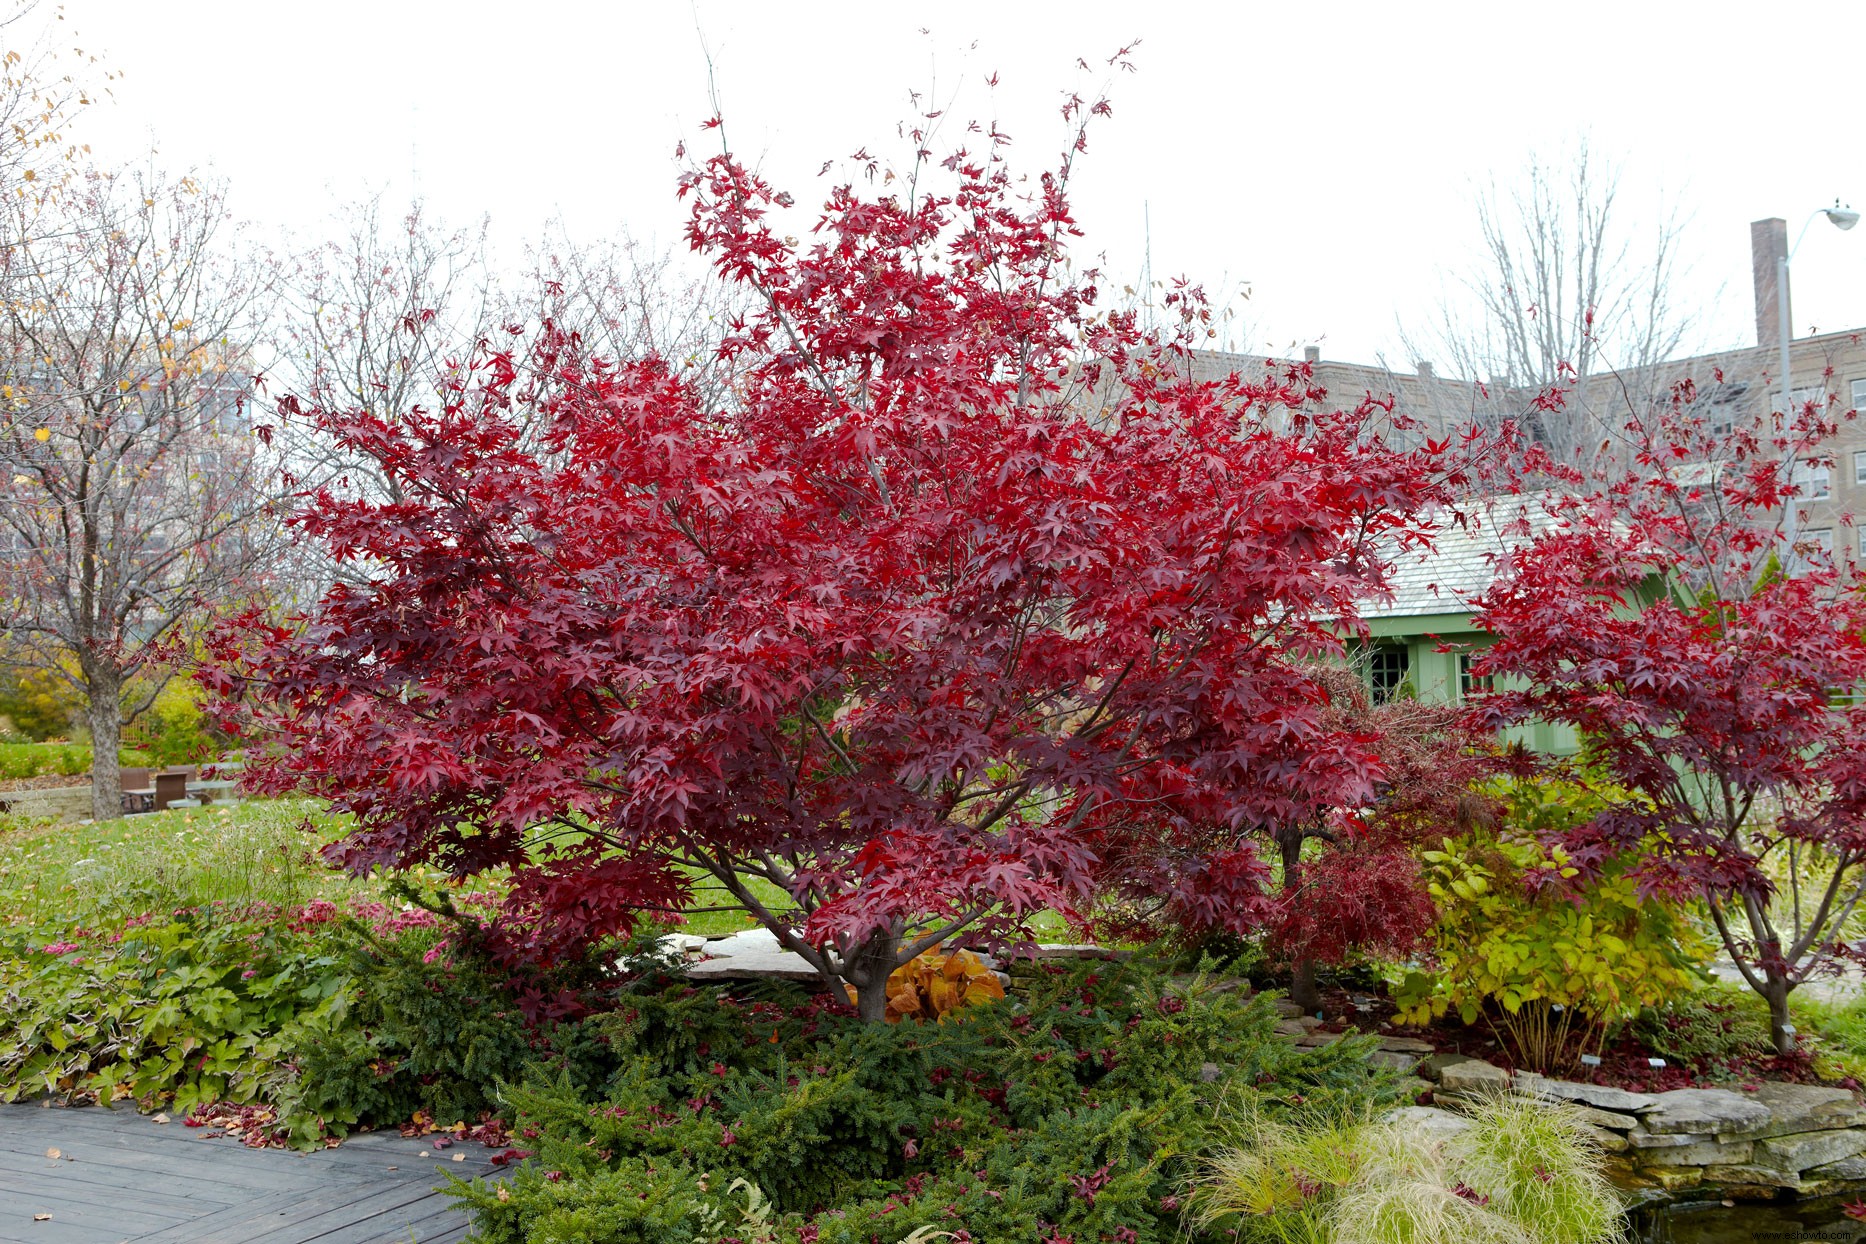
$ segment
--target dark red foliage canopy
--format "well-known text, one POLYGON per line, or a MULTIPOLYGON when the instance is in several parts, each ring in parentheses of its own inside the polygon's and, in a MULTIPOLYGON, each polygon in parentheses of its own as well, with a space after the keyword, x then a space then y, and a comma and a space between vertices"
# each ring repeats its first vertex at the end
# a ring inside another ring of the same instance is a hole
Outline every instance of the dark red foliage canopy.
POLYGON ((723 886, 799 953, 873 997, 895 964, 955 930, 1001 940, 1044 907, 1073 912, 1098 892, 1143 888, 1184 920, 1227 923, 1262 900, 1265 869, 1250 840, 1265 826, 1368 800, 1380 775, 1370 735, 1331 720, 1309 658, 1338 651, 1359 602, 1382 590, 1384 550, 1417 542, 1451 475, 1446 446, 1395 447, 1380 406, 1327 412, 1302 367, 1193 382, 1186 353, 1209 317, 1196 289, 1175 290, 1163 338, 1124 313, 1095 314, 1096 280, 1065 265, 1067 164, 1024 197, 995 149, 916 173, 913 195, 835 190, 811 227, 792 222, 788 200, 727 154, 686 176, 692 244, 761 308, 720 347, 735 387, 709 403, 660 357, 597 362, 548 324, 524 357, 483 352, 438 411, 306 411, 342 448, 378 461, 397 499, 323 491, 307 498, 297 526, 367 577, 366 586, 335 586, 306 617, 225 636, 219 684, 266 746, 251 768, 266 789, 312 789, 357 818, 339 853, 353 867, 433 862, 456 874, 512 869, 514 925, 537 954, 627 928, 640 912, 687 906, 699 876, 723 886))
POLYGON ((1493 723, 1537 719, 1570 725, 1587 741, 1590 757, 1625 794, 1571 837, 1567 849, 1583 869, 1625 852, 1639 852, 1646 886, 1702 900, 1745 979, 1771 1002, 1784 1053, 1787 992, 1852 952, 1844 927, 1866 886, 1866 717, 1858 692, 1866 672, 1866 603, 1858 573, 1805 543, 1791 555, 1780 546, 1791 454, 1806 459, 1833 430, 1824 410, 1812 405, 1773 425, 1716 432, 1703 413, 1710 397, 1685 384, 1656 412, 1632 412, 1619 436, 1632 466, 1617 476, 1590 480, 1543 465, 1561 487, 1528 503, 1547 514, 1540 537, 1521 546, 1483 604, 1482 623, 1498 637, 1477 671, 1505 676, 1516 689, 1493 696, 1484 711, 1493 723))

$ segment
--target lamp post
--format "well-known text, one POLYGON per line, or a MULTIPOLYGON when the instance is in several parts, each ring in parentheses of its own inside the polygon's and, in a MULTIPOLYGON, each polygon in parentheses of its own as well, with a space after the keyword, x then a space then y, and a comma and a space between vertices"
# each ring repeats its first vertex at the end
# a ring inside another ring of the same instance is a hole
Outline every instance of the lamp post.
MULTIPOLYGON (((1840 206, 1837 200, 1834 207, 1817 210, 1808 217, 1793 246, 1784 250, 1777 260, 1776 285, 1779 340, 1779 369, 1782 394, 1782 412, 1786 429, 1792 419, 1791 336, 1789 287, 1789 266, 1814 219, 1822 215, 1841 231, 1849 230, 1860 220, 1860 213, 1840 206)), ((1798 488, 1795 478, 1795 455, 1792 439, 1783 467, 1786 474, 1787 502, 1784 515, 1783 568, 1785 573, 1792 573, 1799 507, 1798 488)))

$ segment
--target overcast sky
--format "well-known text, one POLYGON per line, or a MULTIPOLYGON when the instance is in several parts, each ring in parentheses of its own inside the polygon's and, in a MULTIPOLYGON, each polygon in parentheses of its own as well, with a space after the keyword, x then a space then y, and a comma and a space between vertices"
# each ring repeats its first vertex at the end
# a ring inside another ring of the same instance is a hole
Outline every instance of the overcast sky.
MULTIPOLYGON (((416 189, 443 218, 463 224, 489 214, 497 243, 511 251, 554 215, 583 236, 626 229, 637 238, 676 244, 683 216, 673 197, 674 147, 709 115, 705 38, 733 144, 806 202, 821 193, 820 164, 858 149, 900 151, 895 122, 912 112, 909 89, 930 93, 958 121, 995 119, 1016 138, 1021 165, 1037 172, 1059 151, 1061 93, 1107 82, 1106 56, 1137 38, 1136 73, 1113 75, 1114 118, 1096 131, 1075 194, 1087 252, 1137 275, 1150 237, 1154 275, 1186 274, 1213 287, 1249 282, 1247 349, 1280 351, 1319 340, 1327 357, 1407 363, 1399 327, 1425 322, 1471 258, 1475 187, 1517 175, 1530 152, 1560 153, 1582 137, 1623 164, 1626 219, 1650 230, 1662 191, 1685 212, 1686 300, 1706 312, 1706 346, 1743 345, 1753 338, 1747 222, 1768 215, 1800 221, 1836 197, 1866 207, 1862 72, 1866 6, 1797 4, 1721 8, 1633 3, 1277 5, 944 0, 935 5, 721 0, 496 3, 332 0, 306 5, 234 0, 65 0, 68 28, 122 74, 112 101, 85 118, 84 134, 103 159, 133 159, 154 144, 165 167, 210 169, 230 181, 234 210, 261 230, 314 238, 335 203, 380 191, 396 203, 416 189)), ((1844 235, 1818 222, 1793 266, 1797 330, 1866 326, 1866 227, 1844 235)))

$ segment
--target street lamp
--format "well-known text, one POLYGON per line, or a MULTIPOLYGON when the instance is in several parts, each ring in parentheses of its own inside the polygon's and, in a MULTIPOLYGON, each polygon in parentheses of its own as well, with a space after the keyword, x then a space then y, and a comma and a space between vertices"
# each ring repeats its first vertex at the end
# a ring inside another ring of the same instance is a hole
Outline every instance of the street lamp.
MULTIPOLYGON (((1779 365, 1782 393, 1782 412, 1786 428, 1792 419, 1791 338, 1789 284, 1789 266, 1814 219, 1823 215, 1840 231, 1851 230, 1860 220, 1860 213, 1842 206, 1837 199, 1833 208, 1819 209, 1809 216, 1792 247, 1785 249, 1777 258, 1776 289, 1778 305, 1779 365)), ((1792 573, 1799 505, 1798 488, 1794 474, 1794 450, 1792 440, 1784 465, 1788 497, 1784 520, 1784 573, 1792 573)))

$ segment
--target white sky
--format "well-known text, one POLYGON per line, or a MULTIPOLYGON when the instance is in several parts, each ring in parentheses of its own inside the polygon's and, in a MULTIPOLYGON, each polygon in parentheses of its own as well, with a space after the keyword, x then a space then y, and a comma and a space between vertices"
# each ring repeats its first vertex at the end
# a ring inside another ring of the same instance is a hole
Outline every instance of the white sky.
MULTIPOLYGON (((1422 323, 1471 254, 1473 183, 1517 172, 1530 150, 1557 151, 1581 135, 1622 161, 1628 212, 1651 224, 1661 189, 1686 209, 1687 300, 1707 316, 1706 346, 1742 345, 1753 339, 1747 222, 1774 214, 1799 222, 1837 196, 1866 208, 1866 5, 1609 3, 1139 4, 950 0, 917 8, 881 3, 610 0, 608 4, 324 0, 312 5, 247 0, 65 0, 69 28, 125 75, 82 131, 102 158, 135 158, 154 142, 169 169, 206 168, 230 180, 234 210, 261 231, 314 238, 334 203, 381 189, 393 206, 416 186, 439 216, 463 225, 490 214, 497 243, 513 249, 555 214, 584 236, 617 229, 673 244, 685 217, 673 198, 674 146, 710 114, 699 29, 712 49, 732 143, 808 204, 819 196, 818 166, 860 148, 898 153, 895 123, 910 113, 907 89, 933 87, 955 121, 996 118, 1018 141, 1020 167, 1039 172, 1060 150, 1060 93, 1085 86, 1075 58, 1095 64, 1087 88, 1106 80, 1105 57, 1138 37, 1137 72, 1112 81, 1115 117, 1096 131, 1075 193, 1085 255, 1106 252, 1114 271, 1138 274, 1149 214, 1153 274, 1251 285, 1248 349, 1281 351, 1321 338, 1326 357, 1406 363, 1397 326, 1422 323), (1768 86, 1776 66, 1793 63, 1785 86, 1768 86)), ((1866 325, 1866 227, 1844 235, 1818 222, 1793 266, 1797 330, 1866 325)))

